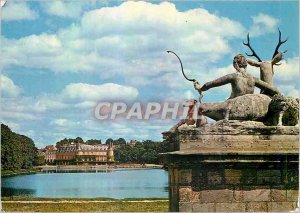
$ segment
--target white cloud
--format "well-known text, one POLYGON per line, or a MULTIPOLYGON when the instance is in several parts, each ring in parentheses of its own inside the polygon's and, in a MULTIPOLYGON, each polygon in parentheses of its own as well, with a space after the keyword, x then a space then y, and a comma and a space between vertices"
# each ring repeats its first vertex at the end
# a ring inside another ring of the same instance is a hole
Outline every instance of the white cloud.
POLYGON ((282 61, 282 64, 278 66, 274 66, 274 83, 284 95, 291 96, 297 98, 299 98, 299 57, 295 57, 282 61))
POLYGON ((11 79, 4 75, 1 75, 1 87, 2 97, 15 98, 19 96, 21 92, 21 89, 17 86, 14 83, 11 79))
POLYGON ((32 105, 31 110, 37 112, 56 111, 63 110, 61 109, 66 109, 69 105, 60 99, 58 95, 53 95, 45 94, 43 95, 38 97, 33 100, 34 102, 32 105))
POLYGON ((135 85, 140 85, 141 81, 131 79, 147 79, 158 76, 162 73, 178 71, 178 62, 174 63, 176 59, 165 52, 170 49, 176 51, 186 63, 192 62, 195 67, 205 67, 223 57, 231 51, 228 41, 233 38, 244 35, 245 30, 241 24, 227 18, 218 16, 200 8, 181 12, 176 9, 174 4, 166 2, 155 4, 144 2, 124 2, 119 6, 103 8, 85 12, 80 21, 67 28, 61 30, 56 34, 43 34, 25 37, 17 40, 3 39, 4 66, 17 65, 32 68, 44 68, 56 72, 91 72, 98 73, 103 78, 112 78, 117 75, 124 77, 125 82, 135 85), (199 58, 205 58, 200 63, 199 58))
POLYGON ((65 126, 68 122, 68 120, 66 119, 61 118, 60 119, 56 119, 50 123, 53 124, 60 126, 65 126))
POLYGON ((67 85, 62 91, 56 94, 45 94, 35 97, 20 97, 16 99, 5 98, 2 100, 6 103, 2 106, 2 111, 1 115, 6 118, 35 120, 48 115, 47 113, 56 113, 65 111, 70 114, 77 110, 83 110, 87 112, 91 111, 96 105, 98 100, 99 101, 120 100, 131 101, 137 98, 138 94, 138 90, 133 87, 110 83, 98 85, 79 83, 73 83, 67 85))
POLYGON ((3 7, 5 5, 6 1, 7 0, 1 0, 0 3, 0 7, 3 7))
POLYGON ((68 85, 67 85, 63 91, 62 90, 61 96, 64 100, 77 101, 85 101, 83 102, 89 101, 112 100, 120 99, 127 100, 132 100, 136 98, 138 94, 138 90, 136 88, 127 86, 117 85, 119 84, 108 83, 100 85, 96 85, 80 83, 73 83, 68 85))
POLYGON ((10 109, 10 111, 2 110, 1 113, 1 117, 8 120, 11 119, 15 121, 16 120, 38 120, 39 118, 33 114, 32 113, 24 112, 18 112, 12 111, 15 109, 10 109))
POLYGON ((69 2, 58 0, 53 0, 55 1, 45 2, 41 2, 42 7, 43 7, 45 12, 50 15, 58 16, 62 17, 73 18, 79 17, 83 11, 83 8, 85 3, 84 2, 76 1, 69 1, 69 2))
POLYGON ((289 97, 299 98, 299 85, 279 85, 278 88, 285 96, 291 96, 289 97))
MULTIPOLYGON (((20 126, 24 127, 21 132, 33 138, 38 146, 43 146, 47 144, 56 142, 64 137, 74 137, 81 136, 87 138, 87 139, 101 135, 108 135, 112 138, 115 134, 111 126, 101 124, 97 121, 93 120, 93 107, 98 103, 96 102, 106 98, 110 100, 115 98, 117 100, 132 100, 136 98, 138 94, 137 88, 110 83, 99 85, 97 85, 78 83, 73 84, 69 84, 60 92, 56 94, 45 94, 35 97, 27 97, 21 96, 17 99, 5 98, 1 99, 5 104, 2 105, 1 117, 3 121, 16 130, 20 130, 20 126), (47 130, 40 134, 29 134, 28 128, 36 128, 37 122, 42 125, 52 129, 51 135, 47 130), (65 115, 62 119, 61 115, 65 115), (64 133, 68 131, 68 135, 64 133)), ((130 129, 123 128, 117 135, 121 137, 122 134, 129 133, 130 129)))
POLYGON ((83 101, 79 103, 77 103, 74 105, 76 108, 83 109, 91 108, 95 107, 96 104, 95 101, 83 101))
POLYGON ((10 40, 3 38, 2 41, 4 63, 11 64, 19 65, 27 67, 44 68, 48 64, 53 64, 53 59, 51 57, 55 58, 59 54, 62 47, 59 39, 55 35, 42 34, 38 35, 32 35, 18 39, 18 40, 14 39, 10 39, 10 40))
POLYGON ((76 125, 80 125, 80 123, 78 120, 77 122, 73 121, 63 118, 59 118, 55 119, 49 124, 54 125, 55 125, 59 127, 69 127, 69 128, 74 126, 76 125))
POLYGON ((251 17, 253 21, 253 23, 250 29, 250 35, 253 36, 258 36, 268 33, 276 32, 274 31, 277 29, 279 22, 279 20, 269 15, 261 13, 260 13, 256 16, 251 17))
POLYGON ((299 78, 299 57, 296 57, 285 60, 284 60, 281 62, 282 64, 278 66, 274 66, 274 76, 275 80, 282 82, 289 82, 299 78))
MULTIPOLYGON (((101 98, 115 98, 118 100, 132 100, 136 98, 138 94, 138 90, 135 88, 111 83, 100 85, 96 85, 77 83, 67 85, 62 91, 56 94, 45 94, 35 97, 28 97, 20 96, 17 98, 2 98, 1 120, 16 131, 29 136, 35 141, 36 145, 40 147, 57 142, 65 137, 74 137, 81 136, 89 139, 101 135, 110 135, 110 137, 114 136, 114 131, 106 125, 99 127, 99 123, 92 120, 93 118, 93 108, 101 98), (44 126, 46 128, 38 134, 33 134, 31 130, 32 128, 41 130, 44 126), (52 132, 48 132, 50 127, 52 132), (23 129, 19 129, 21 125, 23 129), (64 118, 61 117, 63 114, 64 118)), ((125 134, 125 130, 121 131, 125 134)))
POLYGON ((26 2, 16 1, 7 1, 5 5, 1 10, 2 14, 0 15, 3 17, 1 17, 3 21, 8 21, 27 20, 33 20, 37 18, 38 17, 38 13, 37 12, 32 10, 26 2))

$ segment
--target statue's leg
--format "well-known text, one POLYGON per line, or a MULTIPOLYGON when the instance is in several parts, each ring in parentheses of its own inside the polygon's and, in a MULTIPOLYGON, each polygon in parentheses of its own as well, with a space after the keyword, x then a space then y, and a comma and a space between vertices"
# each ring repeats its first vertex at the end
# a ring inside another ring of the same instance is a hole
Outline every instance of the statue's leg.
POLYGON ((204 125, 208 124, 207 118, 205 117, 202 111, 203 111, 203 108, 200 107, 204 107, 200 105, 202 104, 200 104, 198 105, 198 109, 197 118, 195 119, 196 121, 196 127, 206 126, 204 125))
POLYGON ((225 109, 224 114, 224 120, 227 121, 229 120, 229 116, 230 110, 229 109, 225 109))
POLYGON ((284 111, 280 111, 279 114, 278 120, 278 124, 276 125, 281 126, 283 125, 282 122, 284 111))
POLYGON ((181 119, 177 124, 172 127, 169 131, 175 131, 182 125, 186 123, 187 119, 181 119))
POLYGON ((223 120, 226 116, 227 115, 228 119, 229 117, 229 111, 226 113, 226 111, 228 108, 226 103, 222 102, 223 103, 203 103, 199 105, 199 114, 205 115, 206 116, 217 121, 219 120, 223 120))

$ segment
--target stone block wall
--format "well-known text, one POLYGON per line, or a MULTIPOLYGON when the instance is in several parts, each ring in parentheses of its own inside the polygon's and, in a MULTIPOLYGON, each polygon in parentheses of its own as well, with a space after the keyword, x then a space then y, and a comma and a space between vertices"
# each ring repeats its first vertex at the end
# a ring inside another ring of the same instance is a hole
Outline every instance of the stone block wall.
POLYGON ((278 212, 295 210, 297 206, 298 194, 298 181, 297 164, 293 163, 288 163, 288 165, 284 165, 280 168, 279 164, 266 165, 264 164, 241 164, 237 163, 229 165, 227 164, 208 164, 198 163, 197 167, 181 166, 175 168, 174 166, 169 168, 170 174, 172 193, 178 200, 175 199, 171 201, 170 211, 219 212, 278 212))
POLYGON ((287 212, 296 210, 299 193, 299 131, 298 127, 271 127, 242 124, 225 126, 219 125, 207 128, 184 130, 173 133, 167 138, 170 140, 170 148, 173 152, 166 153, 162 155, 164 162, 168 165, 169 173, 169 181, 170 189, 169 193, 170 201, 170 211, 174 212, 178 211, 183 212, 287 212))

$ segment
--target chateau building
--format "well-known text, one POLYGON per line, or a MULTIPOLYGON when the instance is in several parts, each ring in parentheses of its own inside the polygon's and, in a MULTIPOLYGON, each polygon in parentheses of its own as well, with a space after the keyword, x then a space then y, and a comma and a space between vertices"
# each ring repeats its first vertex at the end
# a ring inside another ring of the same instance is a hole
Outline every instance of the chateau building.
POLYGON ((56 152, 57 148, 53 145, 49 145, 45 147, 45 162, 48 163, 54 163, 56 159, 56 152))
POLYGON ((43 157, 45 161, 46 164, 50 163, 50 164, 55 162, 56 158, 56 150, 57 150, 55 146, 53 145, 49 145, 44 148, 38 150, 38 155, 43 157))
POLYGON ((59 164, 73 164, 94 163, 92 164, 101 163, 114 162, 114 158, 113 147, 111 143, 110 145, 102 144, 90 145, 78 143, 73 143, 69 144, 65 144, 58 147, 56 153, 56 163, 59 164))
POLYGON ((65 144, 58 147, 56 154, 56 162, 59 163, 64 163, 72 161, 76 161, 75 160, 77 153, 77 144, 72 143, 70 144, 65 144))

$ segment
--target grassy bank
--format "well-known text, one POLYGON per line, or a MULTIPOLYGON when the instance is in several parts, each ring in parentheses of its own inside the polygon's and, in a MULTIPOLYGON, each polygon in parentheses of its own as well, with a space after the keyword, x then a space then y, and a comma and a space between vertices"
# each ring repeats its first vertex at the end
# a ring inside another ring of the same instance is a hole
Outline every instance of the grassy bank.
POLYGON ((38 172, 40 170, 35 169, 32 169, 28 170, 17 170, 13 171, 9 170, 1 170, 1 177, 13 176, 18 175, 34 174, 38 172))
POLYGON ((10 201, 9 198, 2 198, 2 211, 16 212, 14 211, 23 212, 83 212, 99 211, 106 212, 168 212, 168 200, 164 199, 124 199, 120 200, 112 199, 44 199, 21 199, 21 198, 10 201))

